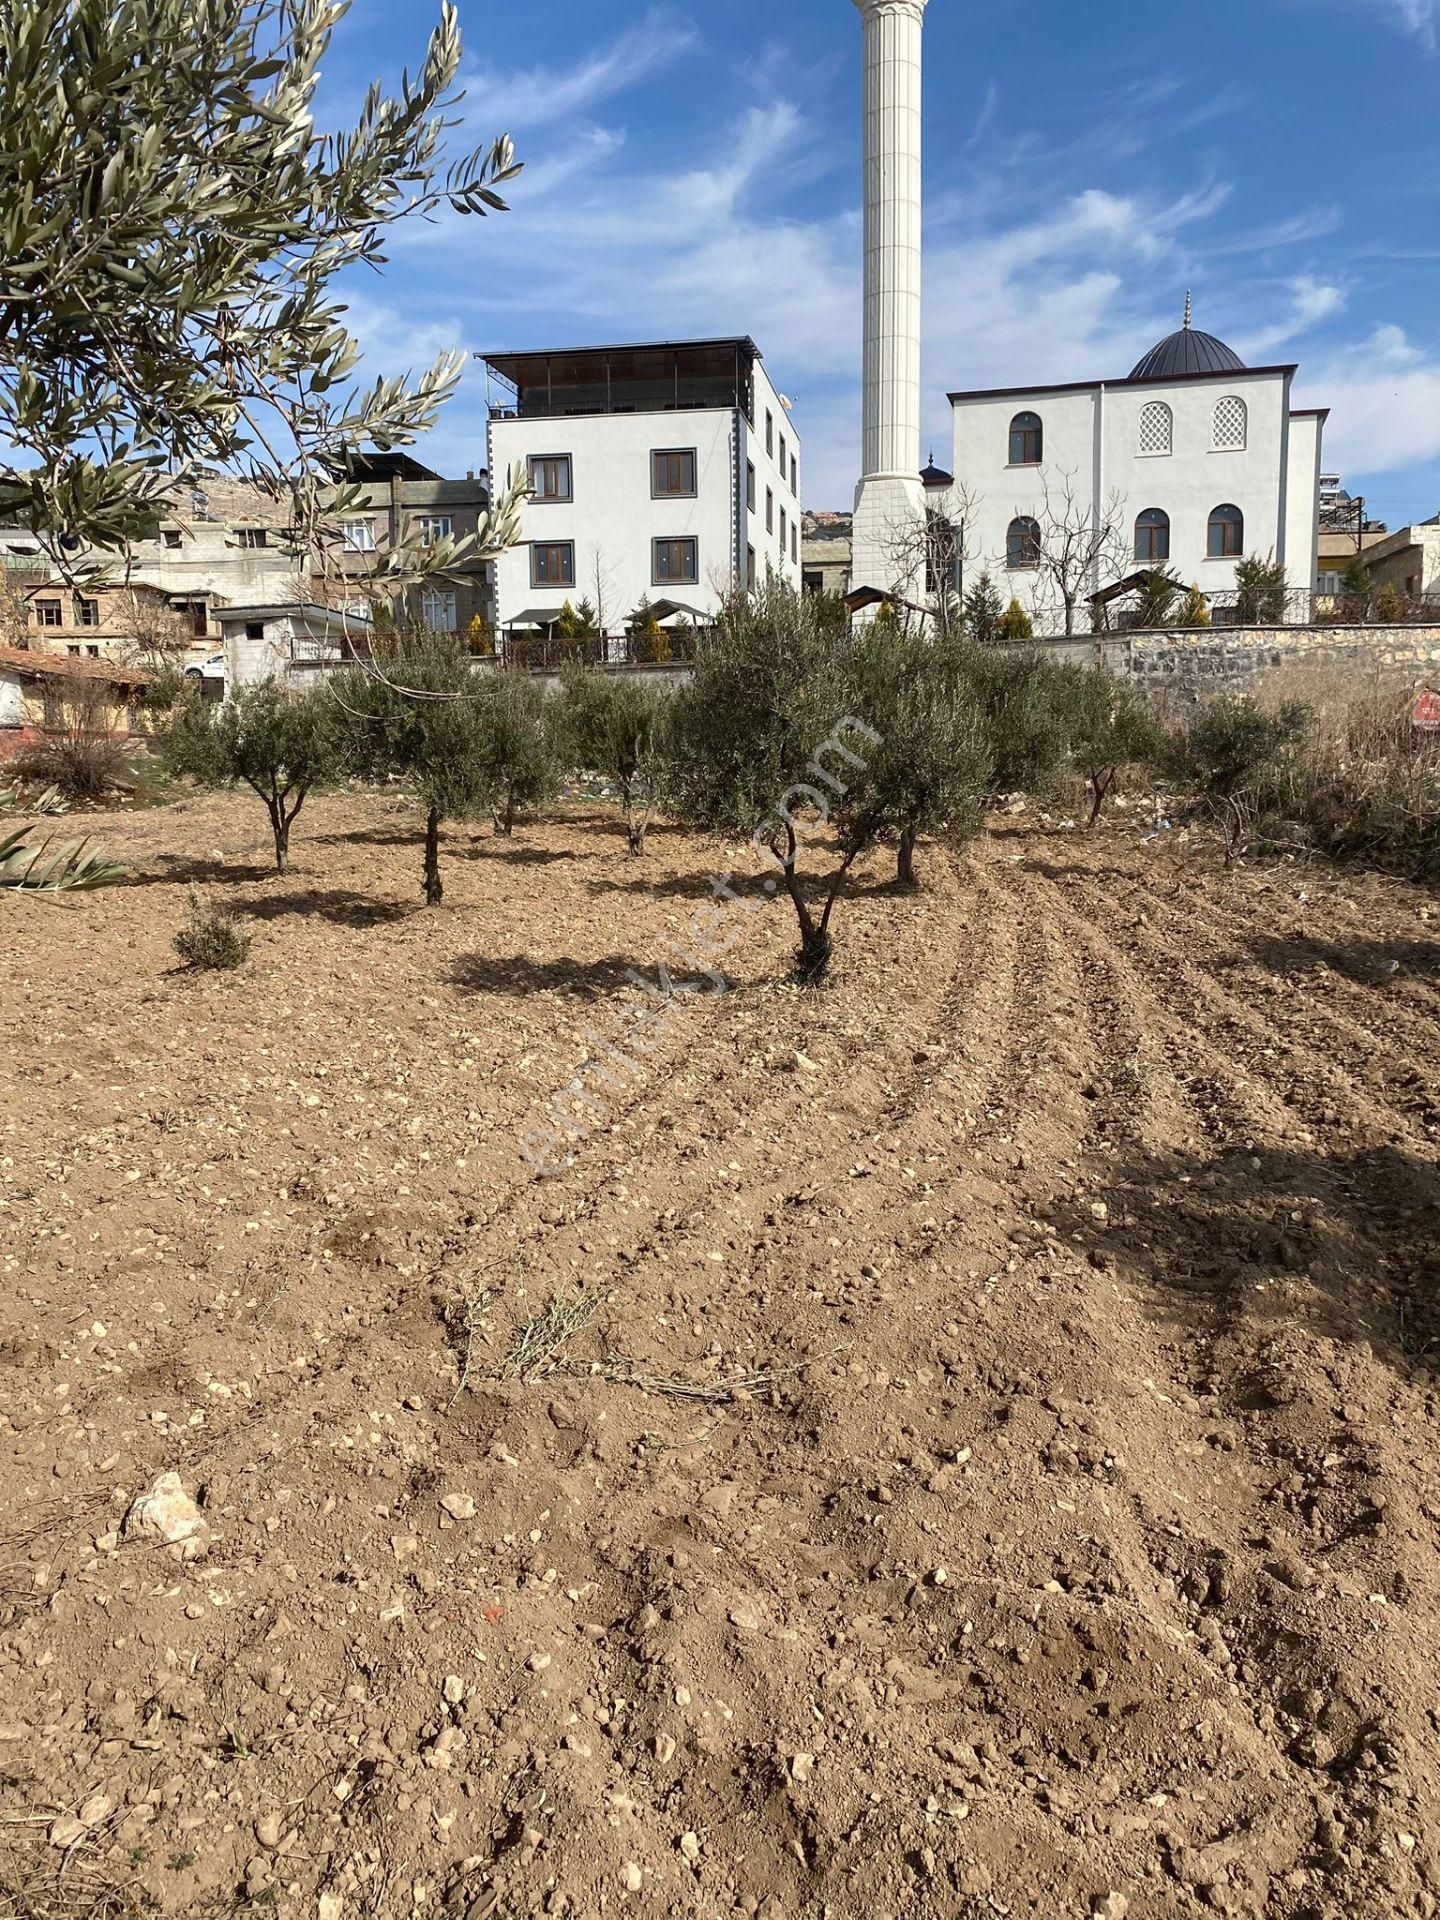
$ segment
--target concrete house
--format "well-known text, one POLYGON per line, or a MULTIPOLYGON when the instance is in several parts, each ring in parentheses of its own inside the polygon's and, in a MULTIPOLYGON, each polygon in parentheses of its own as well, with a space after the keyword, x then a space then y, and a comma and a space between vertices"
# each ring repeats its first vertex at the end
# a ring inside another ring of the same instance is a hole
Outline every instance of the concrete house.
POLYGON ((521 542, 496 562, 496 618, 501 630, 545 630, 569 603, 588 597, 609 633, 620 633, 642 600, 670 603, 672 619, 706 620, 734 588, 754 587, 771 572, 798 588, 801 575, 802 449, 788 406, 771 382, 753 340, 738 338, 483 355, 491 381, 489 464, 497 479, 514 470, 526 474, 534 491, 524 510, 521 542))

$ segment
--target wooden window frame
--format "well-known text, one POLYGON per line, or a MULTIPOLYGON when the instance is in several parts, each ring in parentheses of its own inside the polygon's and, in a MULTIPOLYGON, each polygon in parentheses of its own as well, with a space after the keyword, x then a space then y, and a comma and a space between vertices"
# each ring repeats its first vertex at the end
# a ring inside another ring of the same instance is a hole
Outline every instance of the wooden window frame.
POLYGON ((1153 566, 1170 560, 1171 534, 1172 528, 1170 516, 1161 509, 1145 509, 1137 518, 1135 524, 1134 558, 1136 562, 1153 566), (1153 548, 1155 536, 1163 534, 1164 552, 1141 552, 1142 535, 1148 536, 1149 543, 1153 548), (1157 523, 1146 524, 1150 515, 1160 515, 1163 520, 1163 526, 1157 523))
POLYGON ((79 613, 79 624, 81 628, 98 628, 100 624, 100 604, 98 600, 81 596, 77 602, 79 613))
POLYGON ((35 611, 35 624, 37 628, 52 630, 62 629, 64 625, 63 604, 59 599, 37 600, 33 604, 35 611), (46 616, 53 611, 53 619, 46 616))
POLYGON ((698 497, 698 449, 691 447, 658 449, 651 450, 651 499, 693 499, 698 497), (689 462, 690 485, 677 487, 660 486, 660 462, 689 462))
POLYGON ((1040 526, 1033 516, 1017 516, 1007 527, 1007 550, 1006 565, 1007 571, 1038 571, 1040 564, 1040 526), (1021 544, 1019 560, 1012 557, 1012 544, 1019 537, 1021 544), (1017 536, 1017 529, 1023 529, 1017 536))
POLYGON ((657 537, 652 540, 652 586, 699 585, 699 542, 696 536, 681 536, 657 537), (693 559, 693 572, 684 574, 662 573, 659 565, 661 548, 673 550, 677 548, 689 548, 693 559))
POLYGON ((1009 429, 1008 453, 1010 466, 1037 466, 1043 464, 1044 436, 1043 418, 1027 410, 1012 417, 1009 429), (1017 438, 1021 445, 1020 457, 1016 457, 1017 438), (1033 420, 1035 425, 1020 425, 1033 420), (1033 441, 1034 452, 1029 451, 1033 441))
POLYGON ((268 549, 268 535, 269 529, 261 527, 241 527, 236 530, 238 543, 242 550, 256 551, 268 549))
POLYGON ((573 457, 568 452, 529 456, 527 460, 527 475, 532 491, 531 505, 544 506, 566 504, 572 504, 574 500, 574 484, 573 457), (565 469, 567 486, 565 492, 542 492, 536 484, 536 469, 549 465, 558 466, 563 463, 565 469))
POLYGON ((571 541, 532 541, 530 545, 530 583, 532 587, 557 587, 566 588, 575 586, 575 543, 571 541), (539 565, 540 552, 568 554, 568 576, 560 578, 550 578, 542 575, 539 565))
POLYGON ((1214 560, 1230 560, 1243 558, 1245 550, 1245 522, 1243 510, 1226 503, 1211 512, 1207 525, 1207 558, 1214 560), (1217 531, 1222 536, 1218 551, 1214 543, 1217 531))

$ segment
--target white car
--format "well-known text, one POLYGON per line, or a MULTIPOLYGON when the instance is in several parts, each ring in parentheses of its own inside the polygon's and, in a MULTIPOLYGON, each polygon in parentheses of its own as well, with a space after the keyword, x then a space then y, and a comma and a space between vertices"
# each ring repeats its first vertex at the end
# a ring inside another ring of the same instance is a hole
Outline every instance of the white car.
POLYGON ((203 680, 208 679, 218 679, 223 681, 225 676, 225 656, 223 652, 216 652, 203 661, 189 664, 183 669, 185 676, 203 680))

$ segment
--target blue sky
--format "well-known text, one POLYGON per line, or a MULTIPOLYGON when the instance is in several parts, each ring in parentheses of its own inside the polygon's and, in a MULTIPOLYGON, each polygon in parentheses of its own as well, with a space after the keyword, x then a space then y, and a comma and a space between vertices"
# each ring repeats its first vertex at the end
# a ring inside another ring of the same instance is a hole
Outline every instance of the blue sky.
MULTIPOLYGON (((1299 361, 1301 403, 1332 407, 1326 457, 1392 526, 1440 512, 1440 0, 1082 0, 930 0, 926 20, 925 432, 943 463, 950 436, 947 389, 1123 375, 1146 348, 1180 322, 1187 285, 1195 290, 1195 318, 1257 365, 1299 361)), ((462 138, 510 131, 525 165, 508 214, 489 221, 444 219, 396 241, 386 273, 352 282, 353 314, 371 372, 422 365, 443 347, 508 348, 739 332, 754 335, 780 388, 793 398, 806 452, 806 505, 848 507, 858 466, 859 254, 859 15, 847 0, 458 0, 466 47, 462 138)), ((352 107, 365 83, 419 61, 430 9, 356 0, 326 63, 326 118, 352 107)), ((485 373, 477 365, 422 456, 449 473, 484 464, 485 373)))

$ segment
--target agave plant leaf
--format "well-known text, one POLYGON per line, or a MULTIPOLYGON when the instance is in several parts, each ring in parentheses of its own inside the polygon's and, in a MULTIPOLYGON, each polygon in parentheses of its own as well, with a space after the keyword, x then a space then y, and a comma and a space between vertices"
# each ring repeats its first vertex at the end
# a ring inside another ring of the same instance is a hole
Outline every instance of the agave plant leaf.
POLYGON ((0 887, 43 895, 93 890, 118 883, 126 869, 82 838, 55 844, 50 838, 33 845, 25 844, 24 828, 0 836, 0 887))

